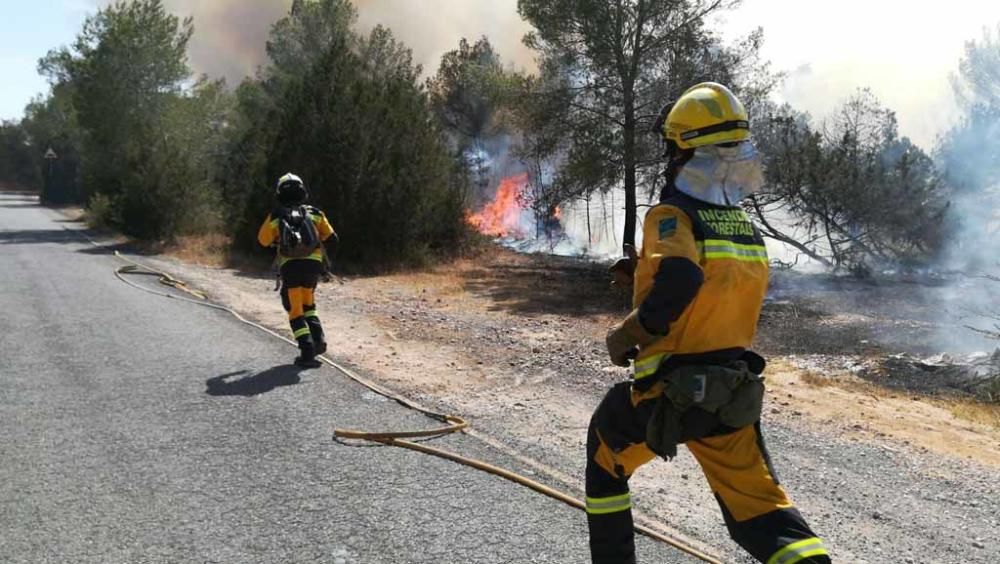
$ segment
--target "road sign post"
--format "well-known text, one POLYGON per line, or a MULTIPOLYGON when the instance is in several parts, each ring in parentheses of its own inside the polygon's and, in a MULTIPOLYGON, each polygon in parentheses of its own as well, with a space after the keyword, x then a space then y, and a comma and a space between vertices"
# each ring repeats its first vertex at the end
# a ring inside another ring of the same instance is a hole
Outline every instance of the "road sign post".
POLYGON ((47 162, 47 167, 46 184, 44 192, 45 199, 52 200, 54 186, 53 185, 53 168, 54 162, 58 159, 58 155, 50 146, 45 153, 44 158, 47 162))

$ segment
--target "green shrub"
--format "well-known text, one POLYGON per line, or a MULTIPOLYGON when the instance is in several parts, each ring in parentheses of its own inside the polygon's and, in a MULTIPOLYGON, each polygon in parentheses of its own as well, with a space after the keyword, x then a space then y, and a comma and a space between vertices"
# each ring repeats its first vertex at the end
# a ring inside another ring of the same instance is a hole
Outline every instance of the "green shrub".
POLYGON ((238 91, 239 113, 222 180, 234 244, 245 249, 254 247, 257 228, 273 205, 273 182, 289 170, 303 176, 312 195, 312 203, 325 211, 341 238, 340 261, 379 268, 428 262, 431 256, 452 253, 465 237, 465 182, 437 124, 421 80, 419 66, 413 64, 410 51, 394 39, 389 30, 379 27, 363 38, 351 31, 355 10, 344 0, 317 0, 298 3, 289 16, 276 24, 267 48, 272 63, 254 80, 245 82, 238 91))
POLYGON ((116 213, 116 207, 113 203, 110 197, 104 194, 98 193, 92 196, 87 205, 85 218, 88 225, 92 228, 102 230, 110 230, 118 226, 120 221, 116 213))

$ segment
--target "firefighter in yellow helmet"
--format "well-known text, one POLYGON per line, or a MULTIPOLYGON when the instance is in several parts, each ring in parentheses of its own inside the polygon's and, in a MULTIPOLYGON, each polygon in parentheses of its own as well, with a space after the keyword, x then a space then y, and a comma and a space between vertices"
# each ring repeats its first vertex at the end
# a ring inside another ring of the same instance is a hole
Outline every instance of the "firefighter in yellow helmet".
POLYGON ((301 352, 294 364, 308 368, 314 368, 320 365, 316 357, 326 352, 327 346, 324 331, 317 313, 315 301, 315 290, 321 277, 328 271, 326 244, 333 250, 339 238, 322 211, 306 204, 309 194, 302 179, 290 173, 283 176, 277 183, 276 194, 279 206, 267 216, 258 233, 258 242, 265 247, 277 247, 282 303, 287 312, 292 331, 301 352))
POLYGON ((760 428, 764 359, 749 350, 768 283, 768 259, 763 239, 739 204, 746 196, 758 190, 763 182, 762 165, 749 137, 749 121, 744 107, 729 89, 713 82, 695 85, 662 112, 656 128, 667 144, 666 186, 659 202, 645 217, 641 249, 634 263, 633 311, 607 334, 607 346, 613 363, 626 367, 634 357, 634 378, 611 388, 593 415, 588 432, 586 479, 587 510, 593 563, 622 564, 635 562, 629 478, 637 468, 658 456, 673 458, 678 444, 685 444, 700 464, 719 504, 731 537, 756 559, 769 564, 830 563, 824 544, 811 529, 780 486, 766 450, 760 428))

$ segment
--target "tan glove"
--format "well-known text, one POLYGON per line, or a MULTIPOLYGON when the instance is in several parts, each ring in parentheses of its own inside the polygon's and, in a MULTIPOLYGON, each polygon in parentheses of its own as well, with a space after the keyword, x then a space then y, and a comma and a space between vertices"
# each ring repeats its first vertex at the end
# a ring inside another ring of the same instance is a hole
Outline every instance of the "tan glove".
POLYGON ((638 316, 638 309, 635 309, 620 323, 609 330, 606 337, 606 343, 610 358, 613 364, 623 367, 628 367, 630 360, 636 356, 640 349, 656 340, 657 336, 650 333, 642 326, 638 316))
POLYGON ((634 271, 638 261, 638 254, 634 246, 626 244, 623 249, 626 256, 617 260, 609 269, 609 272, 613 278, 611 285, 617 288, 621 288, 627 290, 631 290, 633 285, 634 271))

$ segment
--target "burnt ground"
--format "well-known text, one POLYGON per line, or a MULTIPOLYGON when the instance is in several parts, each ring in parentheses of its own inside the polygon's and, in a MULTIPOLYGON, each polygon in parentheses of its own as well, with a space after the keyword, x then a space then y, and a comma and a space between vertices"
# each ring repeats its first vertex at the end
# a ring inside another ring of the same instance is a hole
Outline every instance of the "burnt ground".
MULTIPOLYGON (((772 451, 786 487, 814 525, 828 540, 839 562, 1000 562, 1000 544, 993 533, 1000 524, 1000 429, 962 417, 965 412, 938 401, 935 389, 918 393, 879 382, 874 371, 857 368, 900 353, 925 354, 941 352, 930 337, 956 328, 943 326, 923 285, 908 283, 877 284, 776 273, 772 293, 765 307, 756 348, 771 360, 766 427, 772 451)), ((603 343, 605 329, 627 311, 628 297, 608 288, 605 266, 559 257, 521 255, 498 249, 481 256, 418 272, 342 279, 319 287, 319 312, 331 335, 331 353, 382 382, 422 402, 468 418, 478 433, 534 465, 544 482, 581 494, 585 428, 590 414, 608 387, 628 377, 628 371, 608 365, 603 343)), ((726 535, 719 514, 692 458, 683 454, 671 463, 652 463, 633 478, 638 510, 646 517, 707 546, 726 561, 746 561, 726 535)), ((195 264, 161 256, 148 259, 221 301, 277 329, 287 329, 270 273, 239 271, 195 264)))
POLYGON ((762 315, 757 347, 771 355, 794 357, 798 364, 828 379, 848 374, 877 385, 927 396, 978 401, 995 408, 1000 399, 1000 340, 986 336, 976 328, 989 328, 992 322, 989 312, 994 306, 988 292, 990 281, 954 275, 948 279, 936 276, 858 280, 850 278, 780 272, 774 276, 769 298, 762 315))

